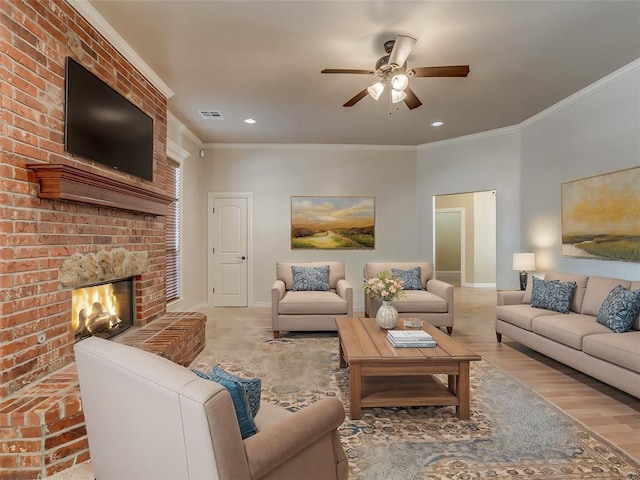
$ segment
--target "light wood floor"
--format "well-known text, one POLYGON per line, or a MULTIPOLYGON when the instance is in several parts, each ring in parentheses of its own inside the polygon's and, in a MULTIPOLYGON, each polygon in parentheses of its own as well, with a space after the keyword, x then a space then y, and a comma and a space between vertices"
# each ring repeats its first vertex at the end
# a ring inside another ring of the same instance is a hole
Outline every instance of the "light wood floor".
POLYGON ((529 349, 504 336, 502 344, 497 342, 495 336, 495 317, 496 293, 495 289, 480 289, 461 287, 456 287, 454 305, 455 320, 453 337, 484 358, 498 366, 533 389, 567 413, 622 449, 636 459, 640 459, 640 400, 561 364, 529 349))

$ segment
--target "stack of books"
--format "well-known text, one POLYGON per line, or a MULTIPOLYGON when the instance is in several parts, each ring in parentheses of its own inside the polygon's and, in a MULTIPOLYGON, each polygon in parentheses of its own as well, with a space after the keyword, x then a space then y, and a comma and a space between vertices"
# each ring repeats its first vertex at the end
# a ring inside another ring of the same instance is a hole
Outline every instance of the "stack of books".
POLYGON ((424 331, 420 330, 390 330, 386 333, 388 339, 394 347, 399 348, 407 347, 414 348, 431 348, 437 346, 436 342, 431 335, 424 331))

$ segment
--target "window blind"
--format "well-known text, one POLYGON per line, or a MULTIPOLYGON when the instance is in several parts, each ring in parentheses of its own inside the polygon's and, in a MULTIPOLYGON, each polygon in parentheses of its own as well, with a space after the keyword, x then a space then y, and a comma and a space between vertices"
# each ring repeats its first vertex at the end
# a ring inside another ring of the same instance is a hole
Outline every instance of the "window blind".
POLYGON ((165 222, 166 230, 166 301, 169 302, 180 298, 180 249, 181 213, 180 203, 181 193, 181 165, 175 162, 169 161, 170 166, 169 171, 169 179, 168 184, 172 190, 172 194, 177 200, 173 202, 169 206, 165 222))

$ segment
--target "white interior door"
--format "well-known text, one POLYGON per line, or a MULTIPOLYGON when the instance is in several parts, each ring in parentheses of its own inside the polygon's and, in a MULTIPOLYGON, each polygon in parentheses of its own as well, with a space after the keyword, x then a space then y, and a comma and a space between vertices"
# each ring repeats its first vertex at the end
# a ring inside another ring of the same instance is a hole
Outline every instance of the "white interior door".
POLYGON ((211 250, 212 258, 209 277, 211 286, 210 293, 210 303, 215 307, 229 306, 244 307, 248 306, 248 233, 249 217, 248 212, 249 200, 248 196, 223 196, 217 195, 212 198, 210 229, 211 250))

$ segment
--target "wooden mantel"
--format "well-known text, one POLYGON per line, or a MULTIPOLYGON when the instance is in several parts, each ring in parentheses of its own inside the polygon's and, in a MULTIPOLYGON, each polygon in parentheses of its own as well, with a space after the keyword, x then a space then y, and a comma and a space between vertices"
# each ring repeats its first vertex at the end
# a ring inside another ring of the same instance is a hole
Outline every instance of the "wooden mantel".
POLYGON ((64 200, 122 209, 141 213, 166 216, 169 204, 176 200, 174 198, 138 185, 132 184, 63 164, 28 164, 27 167, 35 172, 40 185, 39 198, 64 200))

